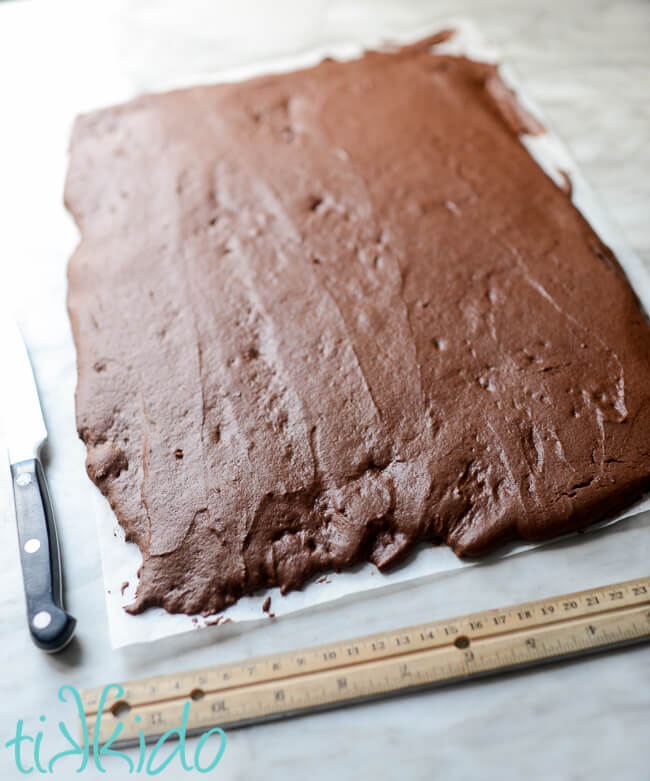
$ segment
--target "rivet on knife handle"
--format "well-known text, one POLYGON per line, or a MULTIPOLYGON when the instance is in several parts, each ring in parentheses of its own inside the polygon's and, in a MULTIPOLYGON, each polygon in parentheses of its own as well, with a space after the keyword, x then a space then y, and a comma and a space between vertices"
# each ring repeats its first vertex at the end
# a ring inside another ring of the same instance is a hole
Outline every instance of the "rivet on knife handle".
POLYGON ((15 502, 16 516, 30 632, 36 645, 47 652, 55 653, 63 649, 73 636, 76 620, 63 609, 60 555, 56 528, 47 485, 40 461, 35 457, 11 465, 12 480, 15 502))

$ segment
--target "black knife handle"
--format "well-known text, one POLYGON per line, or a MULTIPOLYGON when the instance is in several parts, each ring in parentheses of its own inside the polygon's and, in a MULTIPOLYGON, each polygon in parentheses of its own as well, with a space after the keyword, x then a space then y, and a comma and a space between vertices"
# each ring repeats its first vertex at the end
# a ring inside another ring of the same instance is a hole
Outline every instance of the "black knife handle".
POLYGON ((15 503, 18 534, 29 625, 32 638, 38 647, 50 653, 55 653, 63 649, 72 638, 76 622, 63 608, 62 585, 60 553, 55 523, 47 485, 41 464, 38 459, 30 459, 11 465, 12 481, 15 503))

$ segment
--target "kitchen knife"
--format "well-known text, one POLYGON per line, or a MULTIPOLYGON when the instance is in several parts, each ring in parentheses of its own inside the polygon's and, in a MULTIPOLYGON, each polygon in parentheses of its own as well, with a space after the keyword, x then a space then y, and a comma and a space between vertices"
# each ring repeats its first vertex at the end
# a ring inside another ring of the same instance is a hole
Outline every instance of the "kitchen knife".
POLYGON ((52 654, 64 649, 73 636, 76 620, 63 609, 61 561, 55 522, 44 472, 39 459, 39 451, 47 436, 34 377, 28 354, 16 323, 7 319, 0 334, 0 359, 4 361, 5 371, 0 384, 0 415, 9 457, 29 627, 33 641, 40 648, 52 654))

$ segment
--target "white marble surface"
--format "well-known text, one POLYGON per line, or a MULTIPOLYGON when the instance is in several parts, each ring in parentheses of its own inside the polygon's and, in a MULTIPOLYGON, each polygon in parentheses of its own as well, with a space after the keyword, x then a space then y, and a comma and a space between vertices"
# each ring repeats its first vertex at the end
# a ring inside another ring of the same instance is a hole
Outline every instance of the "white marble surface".
MULTIPOLYGON (((48 472, 60 525, 69 609, 79 620, 78 638, 66 653, 50 659, 32 647, 25 625, 21 578, 5 473, 0 469, 0 623, 3 641, 0 674, 0 778, 20 778, 3 743, 12 736, 18 717, 34 732, 45 714, 44 754, 60 749, 53 723, 73 714, 55 698, 60 684, 88 685, 248 656, 470 611, 647 574, 650 557, 650 516, 639 516, 612 529, 507 560, 454 573, 251 627, 224 627, 117 653, 109 649, 95 527, 88 511, 91 486, 83 471, 83 448, 75 438, 73 414, 74 359, 65 312, 65 261, 76 236, 60 205, 67 139, 72 118, 78 111, 212 71, 347 40, 371 40, 449 16, 467 16, 475 20, 514 65, 643 259, 650 264, 648 111, 650 5, 640 2, 389 2, 228 2, 44 2, 0 3, 0 287, 21 321, 35 360, 51 442, 48 472)), ((226 779, 357 778, 648 779, 647 739, 650 722, 650 647, 640 647, 600 657, 482 682, 229 733, 225 757, 212 775, 226 779)), ((126 778, 121 762, 107 763, 107 778, 126 778)), ((60 764, 60 777, 69 778, 75 765, 60 764)), ((163 772, 162 777, 181 777, 178 767, 163 772)), ((89 769, 81 777, 100 777, 89 769)))

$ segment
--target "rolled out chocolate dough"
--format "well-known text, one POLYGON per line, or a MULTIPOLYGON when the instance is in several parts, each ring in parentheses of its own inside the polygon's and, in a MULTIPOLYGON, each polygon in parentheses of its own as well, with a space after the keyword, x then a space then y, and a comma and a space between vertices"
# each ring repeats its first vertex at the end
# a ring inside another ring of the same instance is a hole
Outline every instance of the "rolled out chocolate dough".
POLYGON ((76 120, 65 199, 83 237, 69 264, 69 308, 78 355, 77 425, 87 449, 87 472, 109 501, 127 535, 144 557, 132 613, 156 605, 172 612, 215 613, 245 594, 270 586, 297 589, 311 576, 368 560, 385 569, 418 542, 447 543, 459 556, 477 556, 511 539, 540 540, 582 528, 633 500, 650 487, 650 327, 619 265, 563 191, 544 174, 520 142, 519 132, 542 132, 518 107, 492 66, 435 54, 431 40, 390 52, 370 52, 355 62, 326 62, 304 71, 144 97, 76 120))

